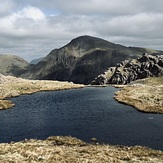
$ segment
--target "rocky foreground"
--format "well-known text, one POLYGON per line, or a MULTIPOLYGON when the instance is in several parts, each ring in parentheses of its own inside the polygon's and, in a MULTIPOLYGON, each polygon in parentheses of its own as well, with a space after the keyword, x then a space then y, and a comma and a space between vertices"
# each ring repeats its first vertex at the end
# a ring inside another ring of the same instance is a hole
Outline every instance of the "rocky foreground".
POLYGON ((11 101, 7 100, 4 100, 8 97, 15 97, 24 94, 29 94, 41 91, 60 90, 76 88, 81 88, 85 86, 81 84, 74 84, 71 82, 60 82, 56 81, 40 80, 26 80, 21 78, 17 78, 12 76, 5 76, 1 74, 0 75, 0 110, 3 109, 7 109, 13 107, 14 105, 11 101))

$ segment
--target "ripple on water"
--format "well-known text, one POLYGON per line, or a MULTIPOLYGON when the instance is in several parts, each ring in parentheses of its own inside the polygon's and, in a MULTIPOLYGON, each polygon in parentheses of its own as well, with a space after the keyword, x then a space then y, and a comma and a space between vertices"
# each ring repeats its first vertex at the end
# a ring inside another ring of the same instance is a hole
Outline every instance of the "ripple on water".
POLYGON ((71 135, 86 141, 91 141, 91 137, 95 137, 100 142, 123 145, 143 145, 151 147, 155 149, 159 149, 163 150, 163 141, 162 137, 163 133, 163 115, 142 113, 129 106, 118 103, 113 98, 114 93, 117 89, 110 87, 88 87, 88 88, 60 91, 42 92, 29 95, 24 95, 11 99, 17 105, 12 109, 1 111, 0 118, 1 127, 0 128, 0 142, 20 141, 26 138, 36 138, 43 139, 53 135, 71 135))

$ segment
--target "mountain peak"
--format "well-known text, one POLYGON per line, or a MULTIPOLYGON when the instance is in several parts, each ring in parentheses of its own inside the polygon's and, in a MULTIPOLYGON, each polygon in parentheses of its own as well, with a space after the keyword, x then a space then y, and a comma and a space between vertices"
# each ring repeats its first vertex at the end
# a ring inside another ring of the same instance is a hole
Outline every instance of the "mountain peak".
POLYGON ((80 36, 76 38, 75 38, 69 42, 71 43, 68 44, 68 46, 72 46, 86 49, 88 50, 94 48, 103 48, 105 49, 109 47, 113 47, 117 45, 115 44, 110 42, 103 39, 87 35, 82 35, 84 36, 80 36))
MULTIPOLYGON (((99 75, 106 71, 110 67, 116 66, 116 64, 121 62, 121 61, 130 59, 140 57, 142 53, 146 52, 146 49, 142 48, 129 48, 122 45, 112 43, 106 40, 100 38, 94 37, 88 35, 84 35, 73 39, 68 44, 63 47, 59 49, 55 49, 50 52, 47 57, 32 67, 30 71, 23 76, 32 79, 47 79, 51 80, 70 81, 77 83, 89 84, 99 75)), ((161 52, 155 51, 159 54, 161 52)))
POLYGON ((87 41, 85 42, 89 41, 90 43, 90 41, 94 42, 92 41, 97 42, 102 41, 103 42, 107 42, 107 43, 109 42, 103 39, 91 36, 87 35, 83 35, 78 37, 77 37, 73 39, 72 40, 70 43, 77 42, 81 42, 85 41, 83 42, 87 41))

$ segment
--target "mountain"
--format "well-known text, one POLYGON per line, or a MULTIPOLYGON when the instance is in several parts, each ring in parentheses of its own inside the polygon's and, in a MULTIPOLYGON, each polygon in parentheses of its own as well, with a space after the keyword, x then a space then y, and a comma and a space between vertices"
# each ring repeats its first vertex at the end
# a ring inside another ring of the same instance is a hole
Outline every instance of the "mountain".
POLYGON ((28 72, 23 75, 23 77, 31 79, 47 79, 51 80, 70 81, 77 83, 90 84, 93 79, 107 70, 111 66, 116 66, 116 64, 124 60, 127 60, 135 58, 140 57, 142 53, 157 54, 161 54, 163 52, 149 49, 133 47, 127 47, 117 44, 112 43, 108 41, 99 38, 88 36, 81 36, 74 39, 68 44, 61 48, 52 50, 50 53, 37 64, 32 67, 28 72))
POLYGON ((10 55, 0 54, 0 74, 3 73, 1 74, 8 75, 18 76, 25 72, 27 65, 28 67, 28 62, 26 61, 22 58, 15 55, 10 55))
POLYGON ((30 64, 34 64, 34 65, 40 62, 43 58, 42 56, 41 58, 35 59, 30 62, 30 64))

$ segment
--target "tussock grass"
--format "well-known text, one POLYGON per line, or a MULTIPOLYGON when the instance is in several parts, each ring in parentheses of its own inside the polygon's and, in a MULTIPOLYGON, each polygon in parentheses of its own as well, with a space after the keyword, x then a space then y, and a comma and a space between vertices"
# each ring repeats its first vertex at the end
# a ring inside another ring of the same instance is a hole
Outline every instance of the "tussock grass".
POLYGON ((163 85, 163 76, 159 77, 154 77, 148 78, 145 80, 144 81, 145 84, 154 86, 155 85, 163 85))
POLYGON ((163 161, 163 152, 155 150, 149 149, 151 148, 137 146, 133 147, 118 146, 114 146, 102 144, 94 144, 86 143, 78 139, 68 136, 65 137, 61 136, 56 137, 50 137, 45 140, 35 140, 33 139, 20 142, 5 144, 6 143, 0 144, 0 162, 13 162, 17 163, 22 162, 26 163, 29 162, 58 163, 114 163, 123 163, 128 162, 137 163, 142 162, 151 163, 155 162, 160 163, 163 161))
POLYGON ((115 93, 115 99, 120 102, 123 103, 133 106, 138 110, 144 112, 155 113, 159 113, 163 114, 163 77, 151 77, 153 78, 148 78, 144 80, 140 80, 135 83, 135 84, 123 87, 121 91, 115 93))
POLYGON ((29 94, 41 91, 60 90, 75 88, 80 88, 84 87, 84 85, 78 84, 74 84, 71 82, 61 82, 57 81, 35 80, 27 80, 10 76, 5 76, 0 74, 0 110, 10 108, 14 106, 15 105, 10 102, 11 101, 5 100, 7 97, 13 97, 18 96, 24 94, 29 94))
POLYGON ((14 105, 11 101, 7 100, 0 100, 0 110, 5 109, 12 108, 14 105))

